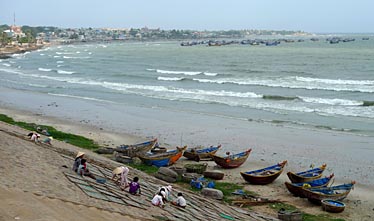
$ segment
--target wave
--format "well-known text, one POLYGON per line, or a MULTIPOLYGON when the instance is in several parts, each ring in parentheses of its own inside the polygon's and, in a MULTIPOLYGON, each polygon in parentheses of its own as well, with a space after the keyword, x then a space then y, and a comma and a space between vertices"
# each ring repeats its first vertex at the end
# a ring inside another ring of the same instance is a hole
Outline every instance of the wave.
POLYGON ((56 63, 64 63, 64 61, 56 61, 56 63))
POLYGON ((71 71, 57 70, 57 73, 62 74, 73 74, 76 72, 71 71))
POLYGON ((56 54, 61 55, 70 55, 75 53, 69 52, 55 52, 56 54))
POLYGON ((249 79, 227 78, 212 79, 196 78, 191 79, 201 83, 229 84, 244 85, 251 85, 271 87, 275 87, 296 89, 317 90, 343 91, 359 92, 366 93, 374 93, 374 81, 366 80, 338 80, 324 81, 321 79, 315 79, 312 81, 302 81, 297 77, 284 77, 286 78, 268 79, 249 79), (340 83, 333 83, 338 82, 340 83))
POLYGON ((63 56, 64 59, 89 59, 90 57, 89 56, 83 57, 77 57, 67 56, 63 56))
POLYGON ((4 66, 10 67, 12 65, 8 63, 3 63, 4 66))
POLYGON ((73 95, 63 94, 47 93, 50 95, 63 97, 76 98, 86 100, 97 101, 101 102, 116 103, 111 101, 105 100, 89 97, 77 96, 73 95))
POLYGON ((295 100, 300 98, 297 97, 289 97, 285 96, 273 95, 263 95, 262 99, 263 97, 263 99, 274 100, 295 100))
POLYGON ((372 80, 351 80, 333 79, 326 79, 316 78, 304 77, 300 77, 296 76, 295 78, 297 81, 308 82, 314 82, 328 84, 348 85, 374 85, 374 81, 372 80))
POLYGON ((197 75, 203 73, 201 72, 197 72, 181 71, 175 71, 161 70, 157 69, 156 71, 157 73, 170 74, 176 74, 191 75, 197 75))
POLYGON ((209 76, 216 76, 219 74, 217 73, 203 72, 204 75, 209 76))
POLYGON ((363 106, 374 106, 374 101, 363 101, 362 107, 363 106))
POLYGON ((39 71, 48 72, 52 71, 52 69, 42 68, 38 68, 39 71))
POLYGON ((181 77, 177 78, 179 77, 158 77, 157 80, 168 81, 181 81, 185 79, 186 78, 181 77))
POLYGON ((374 101, 355 101, 339 99, 314 98, 304 97, 295 98, 291 97, 274 95, 263 95, 250 92, 240 92, 220 90, 187 89, 175 87, 151 85, 133 84, 112 82, 88 80, 76 77, 71 77, 49 76, 37 74, 25 74, 21 72, 13 70, 9 70, 8 72, 17 74, 33 78, 47 79, 66 83, 88 85, 101 87, 116 91, 119 93, 134 94, 141 96, 167 100, 171 100, 186 101, 198 103, 213 103, 231 106, 242 107, 274 112, 282 114, 290 114, 290 112, 299 112, 316 114, 326 116, 334 116, 339 115, 344 116, 355 117, 374 118, 374 101), (322 104, 324 105, 315 105, 312 103, 322 104), (264 96, 270 98, 270 100, 264 98, 264 96), (305 102, 311 103, 308 106, 305 102))

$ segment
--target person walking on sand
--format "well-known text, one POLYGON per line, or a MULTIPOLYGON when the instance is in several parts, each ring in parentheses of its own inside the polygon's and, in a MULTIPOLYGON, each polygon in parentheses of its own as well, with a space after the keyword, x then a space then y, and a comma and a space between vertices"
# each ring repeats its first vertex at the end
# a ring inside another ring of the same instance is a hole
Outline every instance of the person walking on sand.
POLYGON ((129 185, 129 184, 127 176, 128 176, 129 168, 127 167, 122 166, 115 168, 112 172, 112 180, 118 183, 118 181, 122 190, 126 189, 129 185))
POLYGON ((129 193, 135 195, 139 194, 140 195, 141 193, 140 184, 138 183, 139 179, 138 177, 134 177, 133 181, 131 182, 129 186, 130 186, 129 189, 129 193))
POLYGON ((176 201, 171 202, 173 205, 178 206, 184 208, 185 208, 187 204, 185 198, 184 198, 182 193, 180 192, 179 191, 176 201))
POLYGON ((165 205, 164 201, 165 199, 165 192, 161 192, 157 194, 156 194, 152 200, 151 203, 152 201, 152 205, 162 207, 162 209, 165 205))
POLYGON ((82 163, 79 166, 77 171, 78 175, 83 176, 87 176, 95 180, 96 180, 96 178, 88 169, 86 164, 86 160, 85 159, 81 159, 80 163, 82 163))
POLYGON ((73 164, 72 170, 75 172, 77 172, 78 168, 81 164, 81 160, 82 160, 85 154, 84 152, 79 151, 76 156, 73 164))

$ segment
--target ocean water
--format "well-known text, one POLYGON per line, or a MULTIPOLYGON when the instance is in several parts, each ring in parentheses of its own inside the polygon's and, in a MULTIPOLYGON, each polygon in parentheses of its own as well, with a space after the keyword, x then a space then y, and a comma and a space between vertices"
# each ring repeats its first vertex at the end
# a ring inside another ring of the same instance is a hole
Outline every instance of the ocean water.
POLYGON ((309 41, 293 43, 283 43, 276 47, 237 45, 214 47, 201 46, 181 47, 178 42, 138 43, 123 43, 72 45, 56 46, 16 56, 10 59, 0 61, 0 87, 37 92, 74 99, 84 99, 88 101, 103 102, 109 109, 111 103, 147 107, 169 108, 175 111, 190 112, 248 121, 271 123, 289 126, 318 128, 324 130, 336 130, 374 137, 374 38, 364 41, 359 37, 353 42, 330 44, 322 40, 318 42, 309 41))

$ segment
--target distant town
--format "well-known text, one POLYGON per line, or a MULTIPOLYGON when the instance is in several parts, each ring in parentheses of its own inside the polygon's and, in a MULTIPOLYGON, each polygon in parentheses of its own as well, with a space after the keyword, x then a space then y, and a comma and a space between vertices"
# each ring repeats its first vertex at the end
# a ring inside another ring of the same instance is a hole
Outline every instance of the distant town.
MULTIPOLYGON (((253 45, 264 44, 271 46, 277 45, 282 41, 286 42, 305 41, 297 37, 310 36, 313 34, 301 31, 251 30, 204 31, 188 30, 162 30, 159 28, 152 29, 147 27, 139 28, 62 28, 46 26, 30 27, 32 26, 18 26, 14 25, 0 25, 0 58, 6 58, 15 53, 22 53, 26 51, 34 50, 50 44, 68 44, 90 42, 132 41, 153 41, 172 40, 181 41, 181 46, 191 46, 201 44, 206 44, 210 46, 218 46, 230 44, 249 44, 253 45), (274 36, 275 40, 262 40, 256 39, 256 36, 265 36, 274 36), (231 39, 245 39, 247 40, 235 41, 231 39), (286 38, 279 38, 279 36, 289 36, 286 38)), ((326 39, 332 43, 336 43, 355 40, 351 39, 332 38, 334 39, 326 39)), ((318 38, 311 38, 312 41, 318 41, 318 38)))

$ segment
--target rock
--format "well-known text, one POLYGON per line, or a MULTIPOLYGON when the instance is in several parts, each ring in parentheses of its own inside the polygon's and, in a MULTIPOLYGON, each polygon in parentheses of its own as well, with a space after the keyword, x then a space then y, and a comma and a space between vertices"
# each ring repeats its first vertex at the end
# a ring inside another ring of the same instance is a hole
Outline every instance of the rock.
POLYGON ((137 157, 133 157, 132 160, 133 164, 138 165, 142 164, 142 163, 141 159, 137 157))
POLYGON ((167 176, 174 178, 177 178, 178 176, 178 174, 173 170, 166 167, 160 167, 157 173, 167 176))
POLYGON ((158 173, 156 173, 155 176, 157 178, 165 181, 170 183, 174 183, 178 180, 177 179, 176 177, 172 177, 158 173))
POLYGON ((223 198, 223 192, 220 190, 215 189, 211 188, 203 188, 201 192, 203 195, 214 199, 222 200, 223 198))

